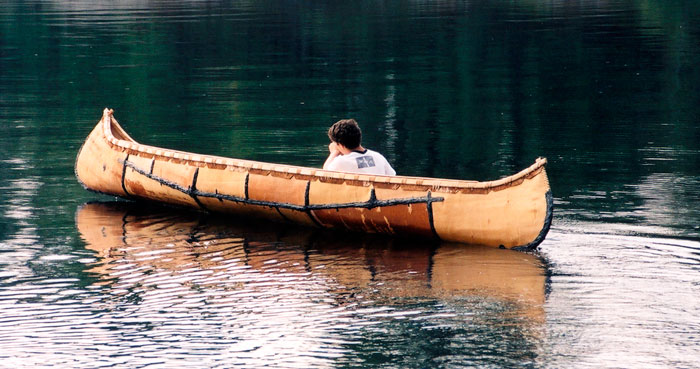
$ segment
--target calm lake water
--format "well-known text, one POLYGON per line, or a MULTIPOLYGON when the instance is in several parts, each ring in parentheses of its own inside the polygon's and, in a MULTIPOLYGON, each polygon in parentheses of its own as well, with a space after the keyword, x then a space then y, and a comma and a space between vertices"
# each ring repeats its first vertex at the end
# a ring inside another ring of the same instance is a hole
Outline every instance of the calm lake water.
POLYGON ((397 368, 456 367, 697 367, 700 362, 700 72, 700 2, 690 1, 273 1, 8 1, 0 11, 0 367, 285 367, 397 368), (537 253, 332 233, 153 208, 87 192, 77 182, 73 173, 74 156, 106 106, 115 109, 115 116, 137 141, 158 146, 223 156, 320 167, 327 153, 326 128, 339 118, 355 117, 364 128, 364 145, 384 153, 400 174, 484 180, 507 176, 531 164, 537 156, 546 156, 556 206, 552 229, 537 253))

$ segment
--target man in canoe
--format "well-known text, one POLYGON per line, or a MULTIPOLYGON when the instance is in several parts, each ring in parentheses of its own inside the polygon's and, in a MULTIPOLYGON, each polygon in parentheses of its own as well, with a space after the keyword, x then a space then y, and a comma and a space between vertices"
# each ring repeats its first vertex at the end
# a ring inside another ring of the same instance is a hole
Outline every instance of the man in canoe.
POLYGON ((361 146, 361 140, 362 136, 360 128, 357 122, 353 119, 344 119, 335 123, 329 128, 328 135, 331 141, 329 145, 329 155, 323 166, 324 170, 358 173, 365 174, 388 175, 396 175, 395 171, 388 162, 383 155, 375 151, 369 150, 361 146))

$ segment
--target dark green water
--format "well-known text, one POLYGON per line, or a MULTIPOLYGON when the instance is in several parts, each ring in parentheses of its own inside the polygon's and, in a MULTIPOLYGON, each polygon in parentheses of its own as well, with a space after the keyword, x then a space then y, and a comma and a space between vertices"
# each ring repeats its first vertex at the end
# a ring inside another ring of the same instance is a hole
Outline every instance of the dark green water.
POLYGON ((243 1, 62 2, 9 0, 0 7, 0 364, 12 367, 347 367, 692 367, 700 357, 700 102, 700 3, 689 1, 361 1, 357 2, 243 1), (116 118, 137 141, 163 147, 231 157, 320 167, 327 153, 326 128, 339 118, 354 117, 362 124, 365 146, 383 152, 400 174, 484 180, 507 176, 546 156, 556 209, 552 230, 536 255, 381 239, 332 235, 273 225, 250 224, 123 204, 97 203, 114 200, 82 190, 72 173, 75 154, 106 106, 115 109, 116 118))

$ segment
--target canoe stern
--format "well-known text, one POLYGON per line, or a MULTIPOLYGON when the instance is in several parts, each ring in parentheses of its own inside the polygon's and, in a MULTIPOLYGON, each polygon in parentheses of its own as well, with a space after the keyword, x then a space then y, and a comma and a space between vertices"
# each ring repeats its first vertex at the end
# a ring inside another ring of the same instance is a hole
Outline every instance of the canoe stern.
POLYGON ((543 163, 539 168, 525 176, 516 179, 508 185, 442 194, 446 201, 433 204, 433 216, 436 231, 441 240, 515 248, 534 249, 542 242, 550 227, 553 210, 552 195, 543 163))

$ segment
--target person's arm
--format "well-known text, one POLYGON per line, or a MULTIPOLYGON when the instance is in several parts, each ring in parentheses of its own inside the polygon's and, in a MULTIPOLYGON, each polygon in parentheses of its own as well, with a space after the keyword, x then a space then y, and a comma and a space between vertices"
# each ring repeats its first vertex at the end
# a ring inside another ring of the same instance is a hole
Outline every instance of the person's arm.
POLYGON ((331 142, 329 145, 329 155, 325 162, 324 161, 323 169, 325 170, 329 170, 330 163, 337 157, 342 155, 335 142, 331 142))

